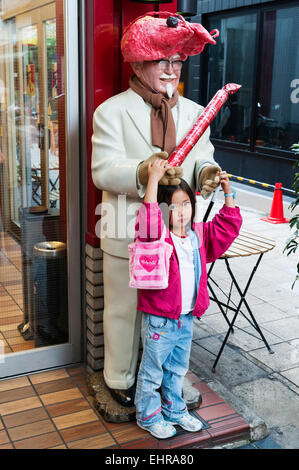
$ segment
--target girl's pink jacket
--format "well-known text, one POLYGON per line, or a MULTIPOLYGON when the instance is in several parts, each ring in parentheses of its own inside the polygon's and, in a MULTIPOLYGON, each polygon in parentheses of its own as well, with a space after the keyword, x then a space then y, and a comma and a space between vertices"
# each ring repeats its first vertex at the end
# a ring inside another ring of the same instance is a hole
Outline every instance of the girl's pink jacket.
MULTIPOLYGON (((216 214, 212 221, 205 223, 194 223, 192 228, 195 230, 198 237, 201 263, 201 275, 196 302, 192 315, 199 317, 203 315, 209 305, 209 296, 207 286, 207 274, 206 263, 211 263, 218 259, 229 247, 234 240, 238 235, 242 223, 242 219, 239 207, 231 208, 224 205, 217 215, 216 214)), ((179 319, 182 307, 180 273, 177 255, 168 229, 166 229, 166 236, 165 241, 173 246, 173 251, 170 259, 169 278, 168 288, 156 290, 142 289, 138 290, 138 310, 147 313, 175 319, 179 319)), ((153 241, 160 238, 164 225, 161 211, 159 207, 158 203, 146 203, 144 202, 137 215, 135 230, 135 237, 143 241, 153 241)))

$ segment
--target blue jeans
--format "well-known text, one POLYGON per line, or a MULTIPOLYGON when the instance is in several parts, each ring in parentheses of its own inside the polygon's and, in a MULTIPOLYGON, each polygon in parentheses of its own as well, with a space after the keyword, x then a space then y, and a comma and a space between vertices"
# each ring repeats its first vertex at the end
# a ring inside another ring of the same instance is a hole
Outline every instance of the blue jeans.
POLYGON ((179 417, 187 413, 186 404, 182 397, 182 392, 183 380, 188 370, 193 330, 193 317, 192 312, 180 317, 181 325, 180 329, 178 320, 143 313, 142 324, 143 355, 139 370, 137 382, 135 399, 136 413, 136 419, 143 426, 149 426, 161 420, 164 414, 171 419, 179 417), (161 386, 162 394, 162 400, 158 390, 161 386))

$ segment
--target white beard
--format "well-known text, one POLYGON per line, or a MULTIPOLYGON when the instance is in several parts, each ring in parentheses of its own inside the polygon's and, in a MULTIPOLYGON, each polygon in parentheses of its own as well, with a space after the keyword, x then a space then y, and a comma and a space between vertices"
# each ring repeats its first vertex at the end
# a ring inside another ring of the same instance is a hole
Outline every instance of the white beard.
POLYGON ((166 91, 169 98, 171 98, 173 95, 173 87, 171 83, 167 83, 166 86, 166 91))

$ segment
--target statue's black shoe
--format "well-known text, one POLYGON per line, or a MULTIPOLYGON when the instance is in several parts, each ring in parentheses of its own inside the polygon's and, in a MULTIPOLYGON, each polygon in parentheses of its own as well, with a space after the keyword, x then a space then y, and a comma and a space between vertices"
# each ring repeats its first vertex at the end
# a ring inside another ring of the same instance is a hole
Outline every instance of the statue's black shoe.
POLYGON ((136 388, 134 384, 133 386, 128 389, 123 390, 117 389, 113 389, 109 388, 111 395, 114 399, 116 401, 120 404, 125 407, 133 407, 134 405, 134 401, 136 388))

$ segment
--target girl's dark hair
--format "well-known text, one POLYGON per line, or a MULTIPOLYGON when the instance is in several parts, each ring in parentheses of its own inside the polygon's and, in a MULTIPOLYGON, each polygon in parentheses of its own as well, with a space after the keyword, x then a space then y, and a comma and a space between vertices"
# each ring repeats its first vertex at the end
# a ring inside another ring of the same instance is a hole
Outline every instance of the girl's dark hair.
POLYGON ((172 186, 158 185, 158 189, 157 200, 159 204, 162 204, 161 209, 165 225, 169 226, 169 209, 165 210, 170 206, 172 199, 173 194, 178 190, 182 190, 189 196, 191 203, 192 208, 191 223, 191 227, 192 229, 193 222, 195 215, 196 201, 195 196, 193 192, 187 182, 182 178, 179 185, 172 186))

